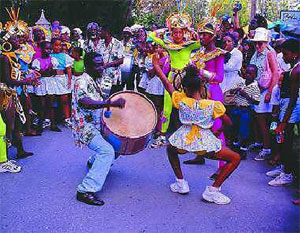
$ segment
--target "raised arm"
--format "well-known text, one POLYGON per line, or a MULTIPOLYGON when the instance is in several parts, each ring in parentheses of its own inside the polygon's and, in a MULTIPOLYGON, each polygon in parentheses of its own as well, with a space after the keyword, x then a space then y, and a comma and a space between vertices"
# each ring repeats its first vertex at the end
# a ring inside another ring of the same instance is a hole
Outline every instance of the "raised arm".
POLYGON ((172 97, 172 94, 175 90, 173 86, 169 81, 163 72, 159 64, 159 56, 158 54, 154 54, 153 59, 153 64, 155 71, 157 75, 161 80, 163 83, 165 88, 169 93, 172 97))
POLYGON ((164 48, 165 48, 165 45, 164 41, 156 36, 156 31, 152 31, 154 32, 150 32, 148 36, 150 38, 156 43, 160 45, 164 48))

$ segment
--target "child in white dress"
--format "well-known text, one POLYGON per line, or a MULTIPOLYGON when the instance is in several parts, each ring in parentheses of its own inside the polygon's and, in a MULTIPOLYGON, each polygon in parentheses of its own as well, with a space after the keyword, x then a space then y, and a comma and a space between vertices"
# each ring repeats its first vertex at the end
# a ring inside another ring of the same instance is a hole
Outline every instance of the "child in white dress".
POLYGON ((199 156, 204 156, 210 159, 221 160, 228 162, 221 169, 219 175, 211 186, 207 186, 202 196, 205 201, 212 202, 218 204, 226 204, 230 203, 230 199, 220 192, 221 186, 231 173, 236 169, 240 162, 240 157, 238 153, 234 152, 222 145, 221 140, 217 137, 222 131, 212 132, 211 128, 216 118, 220 118, 227 125, 232 123, 225 113, 226 110, 223 104, 219 101, 207 100, 206 82, 198 77, 198 70, 192 66, 186 67, 186 74, 183 79, 182 82, 184 92, 175 91, 173 85, 169 82, 159 65, 159 57, 153 59, 154 66, 158 75, 161 79, 166 89, 172 97, 173 106, 179 110, 179 117, 182 125, 169 139, 170 144, 167 149, 168 157, 171 165, 176 176, 176 182, 170 185, 171 191, 176 193, 185 194, 189 192, 188 182, 184 180, 180 165, 178 154, 183 154, 191 151, 199 156))

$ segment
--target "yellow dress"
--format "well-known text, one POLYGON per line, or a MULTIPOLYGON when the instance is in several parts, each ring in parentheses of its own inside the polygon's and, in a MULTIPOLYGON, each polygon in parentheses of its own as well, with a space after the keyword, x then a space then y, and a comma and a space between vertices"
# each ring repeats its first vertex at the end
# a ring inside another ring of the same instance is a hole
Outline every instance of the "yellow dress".
POLYGON ((197 100, 186 96, 185 93, 175 91, 172 96, 172 103, 175 108, 179 109, 179 116, 180 120, 183 125, 174 133, 173 133, 169 139, 170 144, 178 149, 183 150, 190 152, 217 152, 221 150, 222 146, 221 140, 219 139, 212 133, 211 128, 213 125, 215 119, 222 116, 226 110, 223 104, 219 101, 207 100, 208 99, 197 100))

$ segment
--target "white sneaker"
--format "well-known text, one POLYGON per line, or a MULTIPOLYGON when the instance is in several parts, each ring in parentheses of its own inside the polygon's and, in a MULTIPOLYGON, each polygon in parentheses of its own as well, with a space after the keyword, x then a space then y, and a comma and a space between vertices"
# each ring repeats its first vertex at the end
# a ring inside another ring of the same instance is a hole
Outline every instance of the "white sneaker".
POLYGON ((151 150, 152 149, 155 149, 161 147, 162 145, 162 143, 161 136, 160 136, 155 139, 153 141, 150 145, 151 150))
POLYGON ((220 187, 218 188, 211 186, 207 186, 205 190, 202 195, 203 199, 206 201, 217 204, 221 205, 228 204, 231 202, 230 198, 221 193, 221 189, 220 187))
POLYGON ((281 174, 274 179, 269 182, 268 184, 271 186, 276 186, 291 185, 293 182, 293 175, 291 174, 286 174, 282 172, 281 174))
POLYGON ((42 124, 43 129, 48 128, 46 127, 50 127, 51 123, 51 120, 49 119, 44 119, 43 122, 43 126, 42 124))
POLYGON ((263 161, 267 159, 267 158, 271 153, 271 151, 267 151, 263 149, 263 151, 262 149, 254 159, 256 161, 263 161))
POLYGON ((167 139, 166 140, 166 136, 162 135, 160 136, 161 144, 162 146, 166 146, 170 144, 169 143, 167 139))
POLYGON ((184 180, 180 180, 176 178, 176 182, 171 184, 170 187, 171 191, 175 193, 185 194, 189 193, 190 189, 189 188, 188 182, 187 181, 183 179, 184 180))
POLYGON ((284 166, 282 165, 278 165, 280 166, 276 166, 273 170, 267 172, 266 175, 270 177, 273 177, 274 178, 278 176, 283 172, 284 172, 284 166))
POLYGON ((8 160, 7 162, 0 164, 0 172, 5 173, 3 172, 17 173, 21 171, 22 167, 18 165, 15 164, 16 161, 12 160, 8 160))
POLYGON ((72 122, 70 118, 66 118, 64 121, 64 125, 68 128, 72 128, 72 122))

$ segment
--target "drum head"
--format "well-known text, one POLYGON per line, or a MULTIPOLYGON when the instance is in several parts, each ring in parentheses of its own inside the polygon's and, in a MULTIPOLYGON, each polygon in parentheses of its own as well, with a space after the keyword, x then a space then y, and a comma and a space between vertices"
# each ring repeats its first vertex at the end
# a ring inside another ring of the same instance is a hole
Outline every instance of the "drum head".
POLYGON ((115 134, 123 137, 136 138, 146 135, 150 133, 155 129, 157 121, 157 114, 153 103, 149 100, 142 94, 131 91, 123 91, 115 94, 110 98, 112 101, 122 97, 127 101, 123 109, 112 107, 114 108, 110 108, 111 112, 111 118, 105 118, 104 115, 105 110, 103 111, 102 120, 110 130, 115 134))

